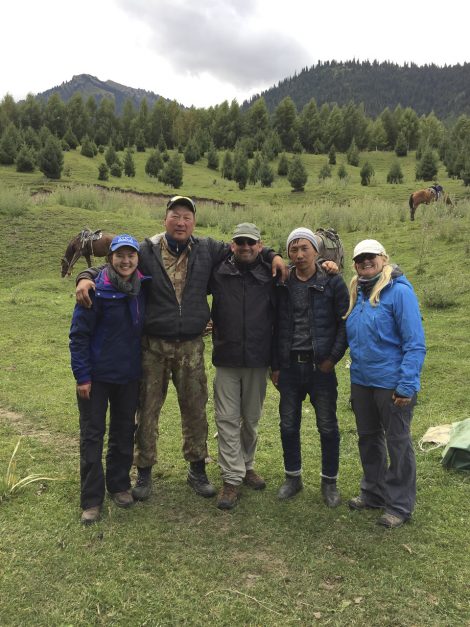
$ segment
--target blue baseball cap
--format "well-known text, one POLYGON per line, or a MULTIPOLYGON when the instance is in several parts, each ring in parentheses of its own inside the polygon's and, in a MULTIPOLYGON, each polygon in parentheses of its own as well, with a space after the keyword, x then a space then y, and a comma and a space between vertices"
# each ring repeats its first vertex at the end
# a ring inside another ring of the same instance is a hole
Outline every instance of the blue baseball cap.
POLYGON ((110 252, 113 252, 122 247, 127 246, 133 248, 137 251, 140 249, 139 244, 136 239, 132 236, 128 234, 121 234, 114 237, 110 245, 110 252))

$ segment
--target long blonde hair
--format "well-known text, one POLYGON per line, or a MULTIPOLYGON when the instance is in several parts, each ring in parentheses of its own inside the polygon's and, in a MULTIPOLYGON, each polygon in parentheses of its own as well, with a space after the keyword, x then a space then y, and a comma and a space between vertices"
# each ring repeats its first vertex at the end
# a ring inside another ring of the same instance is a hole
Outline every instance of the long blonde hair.
MULTIPOLYGON (((369 300, 370 304, 374 307, 376 307, 380 301, 380 293, 384 287, 390 283, 393 267, 389 262, 389 258, 388 255, 381 255, 385 260, 385 264, 382 269, 381 275, 375 284, 370 295, 369 300)), ((349 308, 343 317, 343 320, 347 318, 356 304, 358 291, 358 276, 357 273, 351 280, 349 288, 350 296, 349 308)), ((353 267, 355 270, 355 265, 353 261, 353 267)))

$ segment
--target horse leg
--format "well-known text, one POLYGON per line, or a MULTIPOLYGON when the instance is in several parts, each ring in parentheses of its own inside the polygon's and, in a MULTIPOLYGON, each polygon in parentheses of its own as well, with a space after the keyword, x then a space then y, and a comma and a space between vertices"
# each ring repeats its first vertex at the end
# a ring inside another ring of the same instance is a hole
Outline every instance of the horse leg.
POLYGON ((409 198, 410 217, 410 221, 414 221, 414 217, 415 209, 413 199, 413 194, 411 194, 409 198))
POLYGON ((90 268, 92 266, 91 262, 91 258, 89 254, 87 253, 84 254, 87 264, 88 268, 90 268))

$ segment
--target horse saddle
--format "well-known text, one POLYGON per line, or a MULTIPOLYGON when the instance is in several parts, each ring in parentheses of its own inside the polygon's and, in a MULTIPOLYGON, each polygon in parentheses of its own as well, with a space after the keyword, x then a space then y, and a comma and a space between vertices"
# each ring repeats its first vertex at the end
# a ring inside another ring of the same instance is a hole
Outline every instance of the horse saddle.
POLYGON ((101 229, 94 231, 87 229, 83 229, 80 235, 80 239, 82 248, 89 243, 97 240, 101 239, 103 233, 101 229))

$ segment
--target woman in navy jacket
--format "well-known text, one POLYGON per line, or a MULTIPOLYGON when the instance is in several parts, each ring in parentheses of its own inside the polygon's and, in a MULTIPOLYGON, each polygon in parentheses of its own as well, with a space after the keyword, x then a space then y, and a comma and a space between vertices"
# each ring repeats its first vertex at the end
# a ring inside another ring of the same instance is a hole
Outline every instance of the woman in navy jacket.
POLYGON ((139 245, 131 235, 117 235, 112 241, 107 264, 97 276, 95 293, 91 292, 92 308, 76 305, 73 315, 70 333, 71 366, 77 383, 77 398, 80 416, 80 456, 82 524, 91 524, 99 519, 106 488, 114 502, 121 507, 128 507, 133 504, 129 474, 132 463, 135 421, 141 371, 140 337, 143 325, 145 301, 141 284, 145 277, 137 270, 139 245), (106 464, 106 477, 103 470, 102 455, 108 403, 110 407, 110 418, 106 464))
POLYGON ((385 512, 376 523, 389 528, 398 527, 411 517, 416 500, 416 463, 410 432, 412 414, 420 384, 420 374, 425 354, 425 340, 417 298, 410 283, 396 266, 392 266, 382 244, 375 240, 364 240, 356 246, 353 256, 357 276, 353 277, 350 287, 350 306, 346 315, 346 328, 351 357, 351 400, 356 419, 359 441, 359 450, 364 473, 361 483, 361 494, 348 502, 351 509, 384 508, 385 512))

